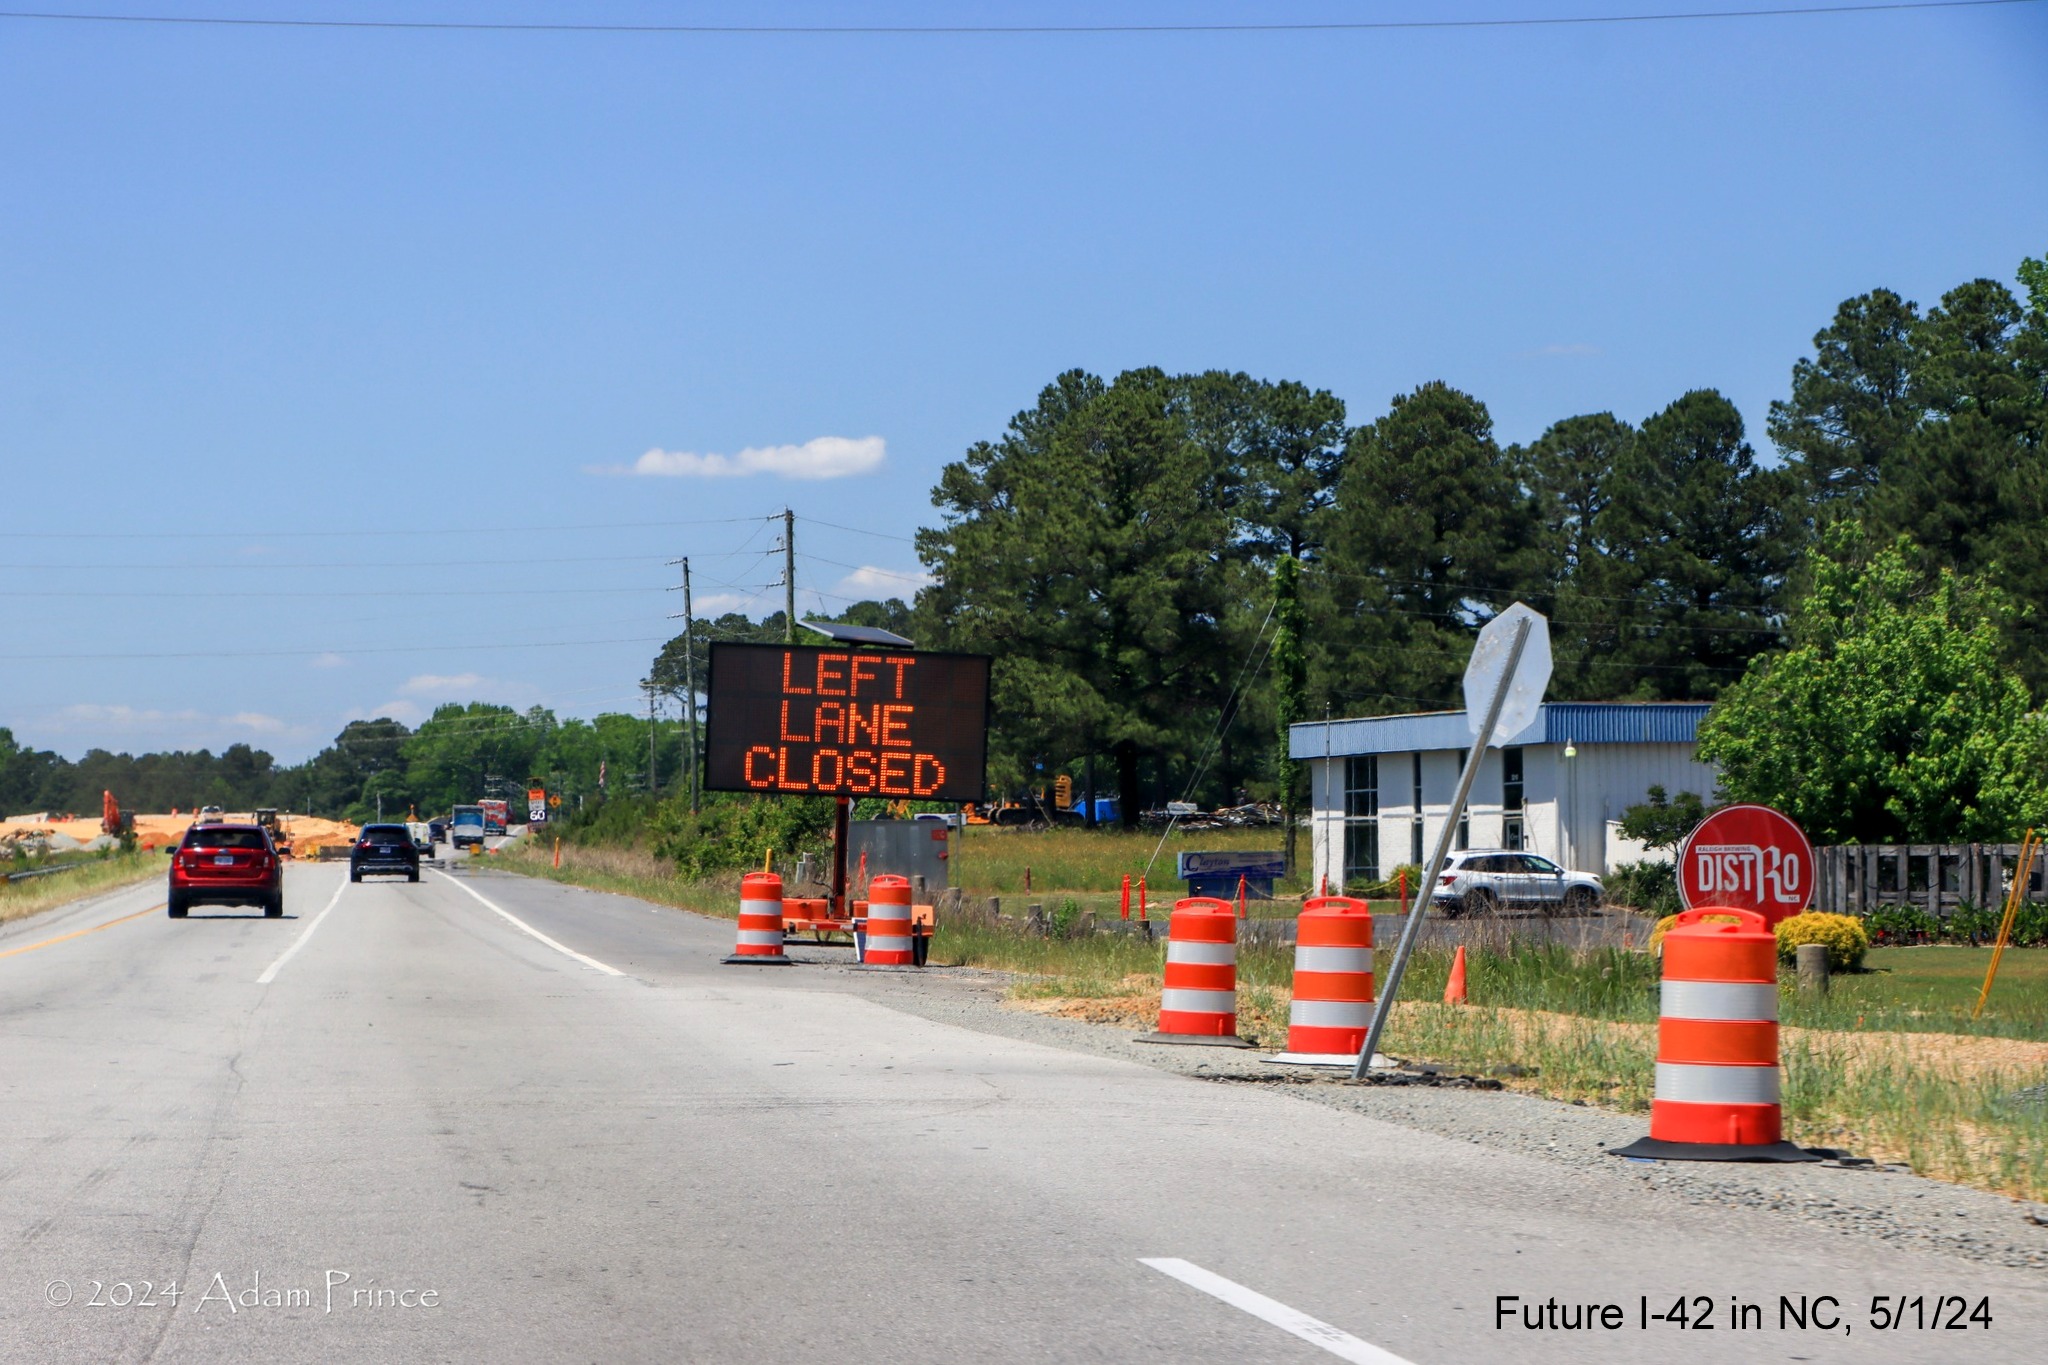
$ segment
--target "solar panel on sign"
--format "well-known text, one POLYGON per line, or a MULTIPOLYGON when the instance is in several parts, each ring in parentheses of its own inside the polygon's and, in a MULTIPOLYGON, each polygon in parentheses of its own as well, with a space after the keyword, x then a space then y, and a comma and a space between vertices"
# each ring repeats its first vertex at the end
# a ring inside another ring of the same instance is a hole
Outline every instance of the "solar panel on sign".
POLYGON ((839 642, 903 648, 914 648, 913 642, 884 629, 839 623, 807 621, 799 623, 805 628, 839 642))

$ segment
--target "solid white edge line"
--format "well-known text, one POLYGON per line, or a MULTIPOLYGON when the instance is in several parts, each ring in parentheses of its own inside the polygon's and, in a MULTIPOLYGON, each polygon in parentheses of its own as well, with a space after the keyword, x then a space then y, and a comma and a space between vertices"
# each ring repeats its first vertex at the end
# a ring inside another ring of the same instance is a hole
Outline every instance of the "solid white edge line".
POLYGON ((1323 1349, 1329 1353, 1357 1365, 1413 1365, 1405 1359, 1208 1270, 1180 1258, 1139 1258, 1142 1263, 1323 1349))
POLYGON ((336 889, 329 902, 283 953, 257 979, 256 985, 271 985, 282 968, 309 940, 329 913, 333 910, 349 884, 345 879, 336 889))
POLYGON ((561 953, 600 972, 616 977, 622 977, 626 974, 595 959, 571 949, 541 932, 495 904, 461 880, 444 873, 443 877, 523 932, 561 953))

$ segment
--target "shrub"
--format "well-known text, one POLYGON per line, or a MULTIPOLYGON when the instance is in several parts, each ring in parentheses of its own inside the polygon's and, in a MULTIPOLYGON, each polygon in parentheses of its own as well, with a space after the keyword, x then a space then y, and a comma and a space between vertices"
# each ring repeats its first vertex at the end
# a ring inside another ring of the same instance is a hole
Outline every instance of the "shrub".
POLYGON ((1775 929, 1778 957, 1789 962, 1795 957, 1797 947, 1806 944, 1820 944, 1827 948, 1829 966, 1832 971, 1859 971, 1869 946, 1869 940, 1862 922, 1853 916, 1813 912, 1806 912, 1780 921, 1775 929))
POLYGON ((1400 894, 1403 884, 1402 879, 1404 873, 1406 892, 1411 900, 1415 895, 1422 882, 1423 868, 1418 864, 1404 863, 1389 869, 1384 879, 1350 893, 1361 897, 1381 899, 1392 898, 1400 894))
POLYGON ((1603 881, 1606 899, 1610 904, 1629 907, 1643 913, 1667 917, 1677 914, 1682 907, 1677 888, 1675 866, 1667 862, 1645 861, 1618 865, 1603 881))
POLYGON ((1943 936, 1953 942, 1974 944, 1983 941, 1988 941, 1995 937, 2002 916, 2000 911, 1965 900, 1959 902, 1952 913, 1942 923, 1943 936))
POLYGON ((1048 925, 1049 936, 1061 939, 1071 938, 1083 915, 1083 908, 1076 899, 1067 896, 1052 911, 1048 925))
POLYGON ((1938 922, 1917 906, 1903 905, 1886 907, 1873 911, 1865 917, 1863 926, 1870 941, 1886 945, 1914 944, 1927 942, 1937 935, 1940 927, 1938 922))
MULTIPOLYGON (((1660 918, 1653 930, 1649 943, 1649 951, 1654 956, 1660 955, 1663 939, 1676 922, 1678 915, 1678 911, 1660 918)), ((1705 922, 1714 923, 1740 923, 1739 918, 1731 914, 1708 915, 1705 922)))
POLYGON ((707 799, 700 814, 692 815, 681 800, 664 801, 647 822, 656 855, 674 860, 679 875, 697 879, 713 872, 759 867, 767 850, 786 855, 822 848, 833 820, 834 804, 829 798, 770 798, 742 795, 707 799))

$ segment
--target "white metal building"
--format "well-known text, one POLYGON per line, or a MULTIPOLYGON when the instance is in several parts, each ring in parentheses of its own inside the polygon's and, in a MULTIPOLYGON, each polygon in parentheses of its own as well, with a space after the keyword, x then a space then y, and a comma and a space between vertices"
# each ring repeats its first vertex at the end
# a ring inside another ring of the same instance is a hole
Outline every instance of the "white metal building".
MULTIPOLYGON (((1545 855, 1573 870, 1600 872, 1645 855, 1645 850, 1620 836, 1614 825, 1626 808, 1644 801, 1652 784, 1713 798, 1719 769, 1697 758, 1696 729, 1709 708, 1706 703, 1551 703, 1505 747, 1487 749, 1452 848, 1516 847, 1545 855)), ((1370 717, 1298 724, 1291 729, 1290 753, 1311 769, 1313 876, 1332 890, 1378 880, 1401 863, 1425 864, 1448 812, 1471 735, 1465 711, 1370 717)))

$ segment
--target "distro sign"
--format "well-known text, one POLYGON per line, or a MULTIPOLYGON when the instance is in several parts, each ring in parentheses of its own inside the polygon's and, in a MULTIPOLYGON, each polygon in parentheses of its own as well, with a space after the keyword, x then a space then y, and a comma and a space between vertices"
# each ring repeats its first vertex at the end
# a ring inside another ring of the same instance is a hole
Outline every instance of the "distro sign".
POLYGON ((1715 812, 1689 835, 1678 858, 1679 892, 1687 908, 1722 907, 1759 911, 1770 924, 1800 912, 1811 902, 1815 880, 1815 858, 1809 842, 1795 823, 1774 809, 1755 805, 1737 805, 1715 812))
POLYGON ((979 799, 983 795, 990 660, 985 656, 801 646, 712 643, 707 691, 706 789, 788 794, 866 796, 954 801, 979 799))

